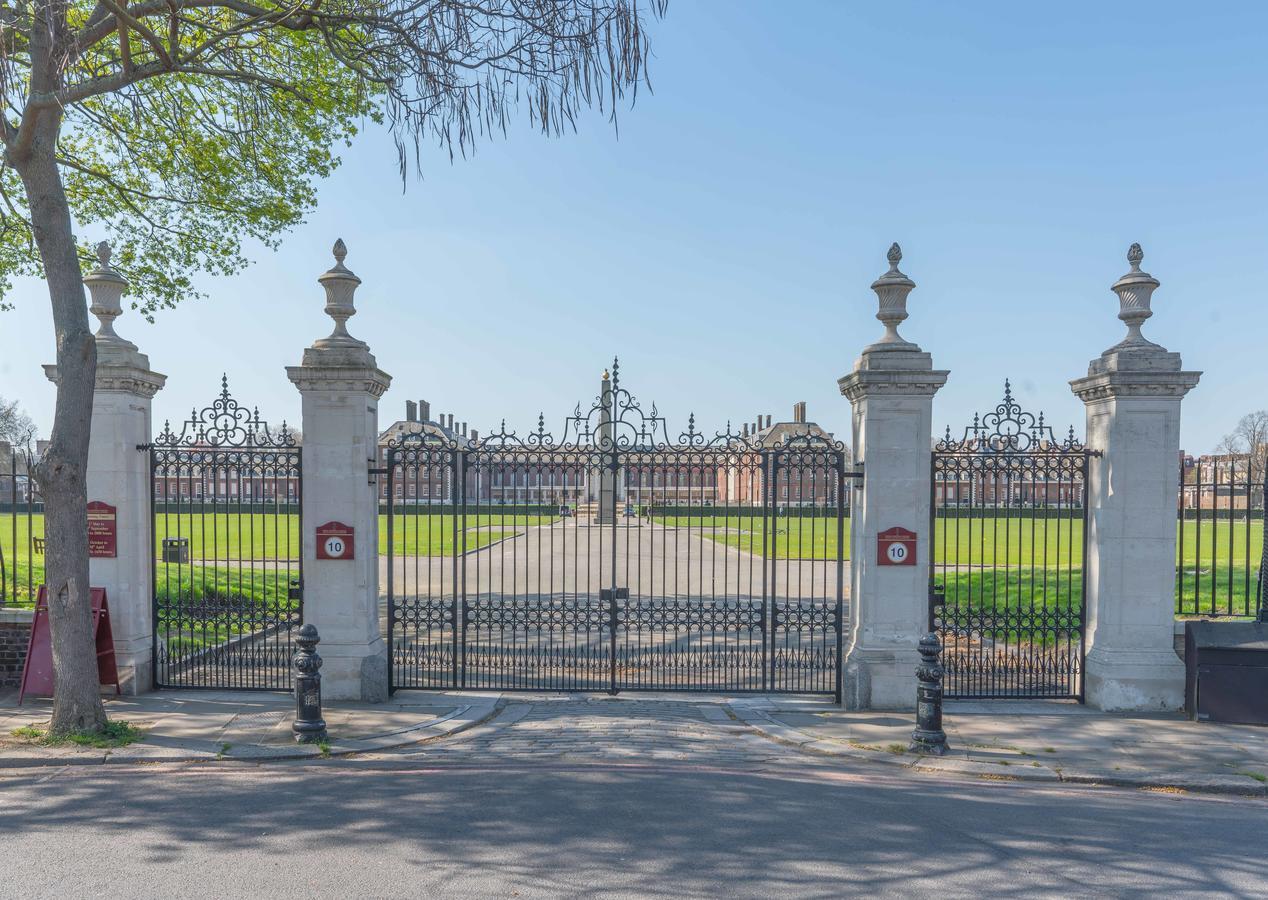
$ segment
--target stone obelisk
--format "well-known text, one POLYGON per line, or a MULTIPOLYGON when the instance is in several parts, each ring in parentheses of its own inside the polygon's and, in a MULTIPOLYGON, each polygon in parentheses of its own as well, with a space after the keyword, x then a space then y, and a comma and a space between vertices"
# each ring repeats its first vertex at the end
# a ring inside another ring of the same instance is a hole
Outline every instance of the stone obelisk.
POLYGON ((614 394, 612 382, 609 372, 605 371, 602 376, 600 395, 600 420, 597 438, 598 457, 600 461, 598 510, 595 522, 599 524, 613 524, 616 520, 616 495, 615 438, 613 417, 614 413, 614 394))

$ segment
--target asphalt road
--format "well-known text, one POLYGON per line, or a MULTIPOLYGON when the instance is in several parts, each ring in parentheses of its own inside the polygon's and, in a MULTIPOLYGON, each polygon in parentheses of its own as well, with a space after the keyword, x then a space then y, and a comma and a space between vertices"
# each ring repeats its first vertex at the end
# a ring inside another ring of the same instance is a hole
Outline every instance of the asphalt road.
POLYGON ((390 897, 721 896, 736 897, 876 895, 910 896, 1203 894, 1261 896, 1268 892, 1268 867, 1259 838, 1268 831, 1268 804, 1254 800, 914 777, 860 764, 849 769, 785 750, 724 764, 484 759, 477 742, 470 753, 416 754, 302 766, 89 767, 0 775, 0 845, 5 859, 0 897, 390 897))

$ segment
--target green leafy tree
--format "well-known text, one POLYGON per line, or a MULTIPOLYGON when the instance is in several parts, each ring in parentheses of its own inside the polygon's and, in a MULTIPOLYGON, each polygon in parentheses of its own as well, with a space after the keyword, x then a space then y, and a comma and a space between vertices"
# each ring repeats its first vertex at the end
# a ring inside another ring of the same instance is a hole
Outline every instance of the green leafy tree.
POLYGON ((96 358, 81 278, 92 257, 88 246, 108 235, 117 265, 130 279, 135 305, 149 315, 190 295, 194 275, 234 273, 246 265, 241 242, 250 238, 272 246, 316 204, 316 182, 331 173, 361 123, 382 124, 394 133, 401 177, 420 165, 420 148, 435 141, 451 158, 509 127, 517 110, 548 136, 568 130, 587 107, 610 114, 646 80, 646 17, 663 15, 665 0, 312 0, 303 3, 238 0, 9 0, 0 7, 0 89, 4 94, 3 164, 0 168, 0 288, 18 274, 47 281, 57 340, 58 392, 49 446, 34 471, 46 502, 47 571, 56 687, 52 732, 99 731, 107 721, 97 691, 89 612, 85 477, 96 358))

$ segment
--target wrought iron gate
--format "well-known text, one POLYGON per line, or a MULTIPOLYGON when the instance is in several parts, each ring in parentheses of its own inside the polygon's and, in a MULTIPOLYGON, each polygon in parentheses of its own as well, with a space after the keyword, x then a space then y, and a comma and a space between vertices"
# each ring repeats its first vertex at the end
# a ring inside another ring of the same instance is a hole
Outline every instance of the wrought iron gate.
POLYGON ((275 436, 256 411, 242 406, 230 396, 226 378, 220 395, 210 406, 193 412, 177 435, 168 425, 147 449, 151 460, 151 514, 154 544, 152 559, 155 685, 171 687, 289 690, 291 686, 292 633, 302 623, 301 452, 284 422, 275 436))
POLYGON ((392 688, 599 690, 785 691, 839 694, 847 478, 844 447, 810 425, 783 426, 705 437, 693 424, 672 443, 654 406, 648 414, 622 386, 616 364, 589 410, 575 409, 557 442, 539 418, 537 431, 523 438, 505 430, 477 439, 429 422, 389 444, 386 451, 387 613, 392 688))
POLYGON ((949 432, 936 444, 932 458, 932 509, 931 626, 942 640, 948 697, 1082 697, 1085 599, 1084 562, 1087 537, 1085 490, 1090 452, 1070 433, 1059 441, 1042 416, 1024 411, 1013 397, 1007 380, 1003 400, 991 413, 977 417, 958 440, 949 432))

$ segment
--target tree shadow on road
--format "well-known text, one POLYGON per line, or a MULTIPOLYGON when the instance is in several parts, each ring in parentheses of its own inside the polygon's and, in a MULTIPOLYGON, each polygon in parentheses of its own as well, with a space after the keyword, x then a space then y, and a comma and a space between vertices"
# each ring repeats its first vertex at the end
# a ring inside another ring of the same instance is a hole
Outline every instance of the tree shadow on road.
POLYGON ((1268 805, 1248 800, 1230 801, 1091 788, 1043 788, 1010 783, 952 782, 795 760, 746 771, 720 767, 493 763, 474 757, 463 763, 434 765, 427 760, 352 760, 289 766, 194 766, 177 770, 103 767, 67 772, 41 783, 35 775, 0 780, 0 831, 11 863, 26 859, 36 867, 9 884, 47 890, 59 879, 96 871, 114 891, 130 886, 176 894, 202 889, 270 891, 282 885, 344 895, 399 895, 450 892, 586 895, 628 890, 648 897, 699 894, 834 896, 845 892, 974 894, 989 889, 1029 892, 1211 891, 1245 893, 1264 885, 1265 866, 1248 842, 1268 824, 1268 805))

